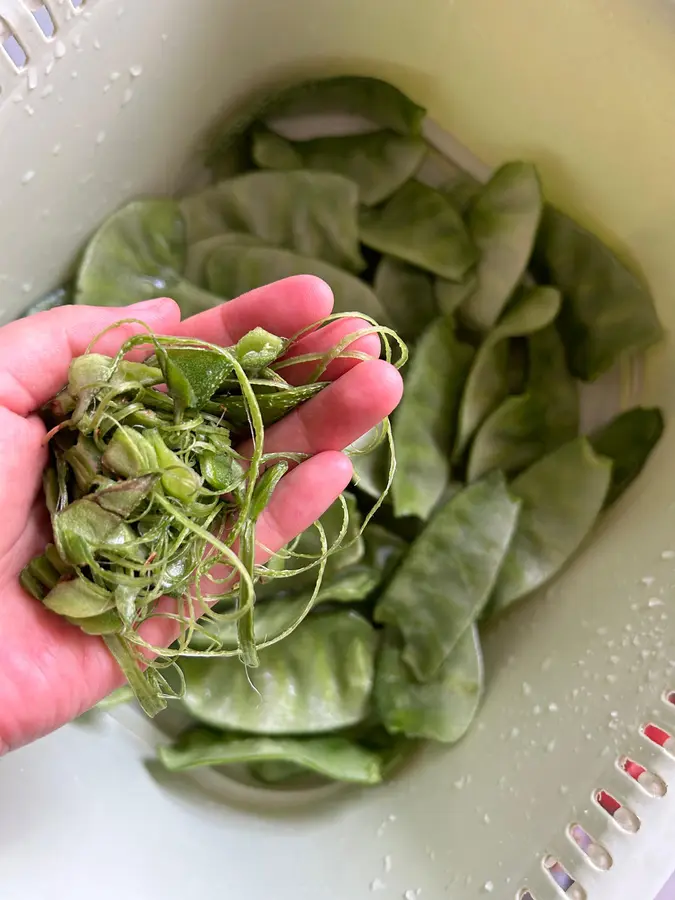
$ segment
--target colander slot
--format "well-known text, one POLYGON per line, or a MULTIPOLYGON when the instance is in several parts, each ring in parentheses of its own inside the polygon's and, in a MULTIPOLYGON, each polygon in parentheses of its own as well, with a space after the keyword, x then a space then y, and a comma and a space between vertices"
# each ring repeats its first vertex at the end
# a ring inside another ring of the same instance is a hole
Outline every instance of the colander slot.
POLYGON ((74 8, 77 9, 85 5, 87 1, 88 0, 70 0, 71 3, 74 8))
POLYGON ((15 69, 20 72, 26 67, 28 60, 28 55, 26 50, 8 24, 3 18, 0 18, 0 48, 9 59, 15 69))
POLYGON ((641 732, 648 740, 660 747, 670 754, 671 756, 675 756, 675 740, 671 734, 663 728, 653 723, 650 723, 642 727, 641 732))
POLYGON ((522 889, 517 895, 516 900, 536 900, 536 898, 528 889, 522 889))
POLYGON ((640 785, 643 790, 652 797, 661 798, 665 796, 667 792, 667 786, 663 779, 658 776, 636 761, 626 756, 621 756, 618 762, 619 768, 640 785))
POLYGON ((49 39, 53 37, 56 31, 56 25, 49 10, 46 5, 41 4, 36 6, 30 6, 31 12, 39 27, 44 36, 49 39))
POLYGON ((575 823, 568 826, 568 835, 572 841, 586 856, 593 866, 602 871, 607 871, 612 867, 613 863, 612 857, 608 850, 599 842, 592 837, 581 825, 575 823))
POLYGON ((626 833, 635 833, 640 830, 641 822, 637 815, 621 803, 612 795, 604 790, 600 790, 594 795, 594 800, 603 811, 612 818, 615 823, 626 833))
POLYGON ((556 886, 565 896, 569 900, 586 900, 587 894, 583 888, 570 874, 560 861, 549 855, 544 858, 543 863, 544 868, 550 878, 556 886))

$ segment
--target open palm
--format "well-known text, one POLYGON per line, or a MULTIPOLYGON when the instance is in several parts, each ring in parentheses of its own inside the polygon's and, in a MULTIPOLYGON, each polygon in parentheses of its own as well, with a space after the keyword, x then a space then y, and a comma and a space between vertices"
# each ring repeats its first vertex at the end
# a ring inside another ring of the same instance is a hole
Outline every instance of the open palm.
MULTIPOLYGON (((35 411, 65 384, 70 360, 83 352, 95 334, 122 317, 137 316, 158 333, 195 337, 228 346, 257 325, 282 336, 289 336, 330 314, 333 300, 329 287, 316 278, 301 275, 263 288, 182 322, 175 302, 163 299, 124 308, 65 307, 12 323, 0 330, 0 754, 64 724, 97 702, 124 680, 100 638, 88 636, 49 611, 22 590, 17 579, 22 568, 50 540, 50 526, 41 493, 41 475, 48 454, 44 445, 45 428, 35 411)), ((394 368, 377 358, 361 362, 346 359, 333 362, 326 373, 332 385, 265 432, 265 450, 312 453, 312 457, 285 475, 259 523, 259 542, 274 552, 316 520, 349 483, 353 469, 341 451, 392 411, 401 397, 401 379, 394 368)), ((341 320, 304 338, 298 353, 326 349, 364 323, 341 320)), ((98 352, 113 353, 136 328, 129 324, 107 335, 96 347, 98 352)), ((361 338, 356 347, 375 358, 379 353, 379 338, 370 336, 361 338)), ((300 365, 288 370, 288 380, 301 381, 309 370, 300 365)))

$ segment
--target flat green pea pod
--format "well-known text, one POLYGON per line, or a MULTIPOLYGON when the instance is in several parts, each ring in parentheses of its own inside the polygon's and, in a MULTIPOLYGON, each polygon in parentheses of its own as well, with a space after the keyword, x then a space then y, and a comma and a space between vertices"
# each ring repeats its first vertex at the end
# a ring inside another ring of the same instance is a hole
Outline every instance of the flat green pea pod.
POLYGON ((478 283, 461 308, 461 315, 471 327, 483 332, 493 327, 526 270, 534 245, 543 209, 543 198, 539 178, 534 166, 524 162, 514 162, 501 166, 472 202, 468 216, 469 232, 480 253, 476 269, 478 283))
POLYGON ((461 281, 477 260, 477 252, 460 215, 447 198, 434 189, 415 181, 410 181, 401 188, 381 207, 362 209, 359 220, 361 241, 367 246, 382 253, 390 255, 451 281, 461 281))
POLYGON ((378 131, 360 134, 321 137, 302 141, 291 141, 268 129, 258 128, 253 133, 252 148, 254 160, 260 168, 280 170, 306 169, 335 172, 357 183, 361 205, 372 206, 382 202, 416 173, 427 151, 426 143, 420 137, 399 135, 390 131, 378 131))
POLYGON ((435 676, 466 630, 480 615, 492 592, 516 529, 520 506, 519 499, 511 495, 501 473, 494 474, 459 491, 438 509, 418 538, 413 543, 378 602, 374 614, 375 622, 393 626, 404 636, 403 658, 419 681, 428 681, 435 676))
POLYGON ((644 350, 662 338, 663 333, 649 288, 640 277, 628 268, 599 238, 553 207, 547 206, 544 214, 534 257, 538 272, 549 282, 559 287, 565 299, 559 325, 567 353, 568 363, 573 374, 584 381, 592 381, 624 357, 644 350))
POLYGON ((350 610, 311 617, 284 640, 260 652, 260 666, 248 672, 236 658, 207 659, 183 658, 180 663, 185 677, 186 689, 182 703, 197 720, 216 727, 255 734, 278 735, 312 734, 336 730, 360 722, 367 713, 373 682, 377 634, 368 621, 350 610), (259 696, 251 702, 251 684, 259 696))
POLYGON ((459 740, 468 730, 478 711, 483 690, 484 675, 480 642, 477 629, 475 625, 467 628, 434 677, 422 684, 415 679, 402 655, 402 643, 393 630, 388 632, 379 655, 374 693, 376 709, 381 720, 388 731, 395 734, 402 733, 409 737, 453 743, 459 740))
POLYGON ((34 558, 22 571, 20 578, 21 586, 36 599, 41 600, 57 585, 62 575, 62 568, 55 566, 45 552, 42 556, 34 558))
MULTIPOLYGON (((204 729, 195 729, 181 736, 171 745, 158 747, 158 758, 169 771, 183 771, 205 766, 216 766, 271 763, 284 764, 284 781, 289 772, 310 771, 332 780, 365 784, 378 784, 382 779, 381 763, 379 755, 339 735, 313 738, 250 736, 214 732, 204 729)), ((278 764, 275 771, 280 772, 278 764)))
POLYGON ((663 434, 664 426, 663 414, 659 409, 636 407, 618 415, 608 423, 591 434, 589 440, 595 452, 613 461, 612 480, 605 502, 605 507, 612 505, 623 493, 641 472, 651 453, 663 434))
POLYGON ((114 608, 114 598, 112 593, 90 582, 79 578, 59 582, 46 596, 42 601, 46 608, 60 615, 78 619, 82 619, 98 616, 114 608))
POLYGON ((256 327, 237 342, 234 351, 235 355, 245 371, 255 373, 272 365, 286 349, 288 345, 288 341, 271 333, 260 327, 256 327))
POLYGON ((527 596, 551 579, 576 551, 593 526, 604 504, 611 482, 612 462, 594 452, 587 439, 579 437, 541 459, 515 479, 511 485, 512 494, 521 500, 522 508, 517 529, 496 582, 490 604, 491 615, 499 613, 518 600, 527 596))
POLYGON ((455 458, 461 458, 473 434, 486 417, 491 412, 504 400, 508 393, 509 339, 526 336, 542 329, 551 323, 559 313, 562 299, 558 290, 548 287, 536 287, 522 292, 515 303, 503 316, 498 323, 486 336, 475 357, 465 385, 459 410, 457 433, 454 451, 455 458))
POLYGON ((461 282, 453 282, 446 279, 439 278, 435 280, 434 292, 439 312, 444 315, 450 316, 455 314, 477 288, 478 280, 475 271, 471 270, 461 282))
POLYGON ((335 266, 357 272, 363 269, 364 261, 359 250, 357 220, 358 190, 355 184, 342 176, 326 172, 296 171, 288 172, 254 171, 220 183, 181 201, 181 208, 187 224, 188 242, 194 243, 224 232, 237 231, 258 237, 268 246, 282 248, 325 261, 335 266))
POLYGON ((169 394, 174 402, 178 422, 187 408, 201 409, 205 402, 209 400, 231 373, 233 368, 232 362, 224 355, 207 349, 189 348, 173 348, 165 351, 159 356, 169 394))
POLYGON ((127 554, 132 559, 143 560, 144 554, 135 533, 118 515, 105 509, 88 499, 80 499, 70 504, 61 512, 55 514, 52 518, 52 524, 56 546, 61 558, 72 566, 84 566, 89 564, 94 556, 99 553, 127 554))
POLYGON ((392 487, 394 509, 397 516, 414 515, 425 520, 441 496, 449 480, 451 452, 454 441, 457 411, 463 387, 473 355, 473 349, 456 338, 453 324, 450 319, 438 318, 429 326, 420 339, 407 374, 403 399, 393 419, 393 433, 397 449, 397 468, 392 487))
POLYGON ((376 295, 367 284, 344 270, 312 256, 298 254, 282 248, 236 245, 223 247, 209 256, 205 266, 205 280, 210 290, 216 292, 226 300, 232 299, 254 289, 290 276, 308 274, 317 276, 330 285, 334 295, 334 312, 347 312, 356 311, 364 313, 382 324, 387 324, 386 314, 376 295))
POLYGON ((171 296, 179 305, 184 318, 219 304, 219 298, 192 284, 183 277, 187 252, 185 224, 178 203, 167 198, 132 202, 109 217, 90 240, 79 267, 76 282, 75 303, 98 306, 118 306, 122 302, 130 304, 160 296, 171 296))
POLYGON ((213 254, 217 255, 222 248, 234 245, 241 246, 265 246, 265 242, 256 236, 242 232, 227 232, 209 237, 192 244, 188 247, 188 254, 185 275, 192 282, 201 286, 206 285, 206 267, 209 259, 213 254))
POLYGON ((426 110, 393 85, 380 79, 366 76, 346 75, 313 80, 296 84, 286 88, 265 102, 263 115, 265 121, 299 115, 345 113, 359 117, 403 135, 420 135, 426 110))
POLYGON ((426 272, 390 256, 384 256, 376 269, 374 281, 374 290, 386 310, 392 326, 407 343, 415 343, 429 324, 437 317, 438 313, 431 276, 426 272))
MULTIPOLYGON (((270 425, 279 420, 303 403, 315 396, 326 386, 328 382, 316 382, 270 393, 257 395, 257 399, 264 425, 270 425)), ((235 396, 227 397, 214 397, 213 406, 206 406, 214 411, 223 412, 230 423, 237 426, 248 425, 248 417, 246 413, 246 404, 243 398, 235 396)))
POLYGON ((288 470, 289 466, 288 462, 284 461, 280 461, 267 469, 259 479, 254 489, 251 507, 251 517, 253 521, 257 520, 267 507, 277 486, 288 470))
POLYGON ((528 368, 527 387, 524 393, 509 397, 489 415, 479 429, 472 444, 467 465, 467 481, 473 481, 491 471, 498 469, 509 474, 520 471, 563 444, 577 436, 579 428, 579 395, 577 383, 567 368, 562 342, 555 326, 551 325, 531 335, 528 341, 528 368))

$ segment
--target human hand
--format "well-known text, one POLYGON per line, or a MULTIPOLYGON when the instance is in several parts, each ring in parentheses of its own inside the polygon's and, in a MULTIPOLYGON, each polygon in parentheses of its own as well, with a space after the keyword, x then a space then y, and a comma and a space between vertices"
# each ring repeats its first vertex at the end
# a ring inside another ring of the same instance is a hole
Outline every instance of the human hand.
MULTIPOLYGON (((70 306, 46 312, 0 327, 0 650, 0 755, 70 721, 123 683, 123 677, 100 638, 88 636, 26 594, 17 581, 22 568, 52 537, 41 491, 41 475, 46 462, 45 427, 35 411, 66 383, 70 359, 84 352, 91 339, 110 324, 130 316, 141 319, 157 333, 194 337, 229 346, 257 325, 286 338, 330 314, 333 300, 329 287, 312 276, 298 276, 267 286, 182 322, 175 302, 164 298, 121 309, 70 306)), ((278 550, 317 519, 351 481, 352 465, 341 451, 391 412, 401 398, 402 384, 398 372, 384 361, 343 359, 332 362, 325 375, 333 384, 265 432, 265 451, 293 451, 313 454, 283 478, 258 524, 258 541, 273 551, 278 550)), ((364 325, 360 321, 342 319, 302 339, 301 353, 324 350, 364 325)), ((114 354, 124 340, 141 329, 128 324, 105 336, 96 346, 97 352, 114 354)), ((379 354, 379 337, 366 335, 352 346, 374 357, 379 354)), ((310 368, 300 366, 284 371, 288 380, 301 381, 310 368)))

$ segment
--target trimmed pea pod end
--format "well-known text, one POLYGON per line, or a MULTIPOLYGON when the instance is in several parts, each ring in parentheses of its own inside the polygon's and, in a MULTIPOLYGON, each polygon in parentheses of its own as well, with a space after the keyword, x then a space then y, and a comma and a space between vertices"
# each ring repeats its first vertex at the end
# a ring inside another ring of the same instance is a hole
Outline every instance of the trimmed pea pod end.
MULTIPOLYGON (((339 500, 340 525, 328 535, 322 523, 315 524, 320 539, 308 545, 296 541, 261 566, 256 527, 291 463, 302 461, 302 454, 264 453, 265 427, 319 394, 326 383, 292 386, 275 367, 291 342, 257 327, 232 347, 220 347, 201 340, 144 333, 125 340, 115 358, 89 353, 71 363, 68 387, 58 395, 59 427, 50 431, 50 457, 43 482, 55 540, 21 572, 21 586, 44 606, 93 638, 102 638, 127 678, 129 688, 149 716, 160 712, 169 698, 182 695, 185 679, 177 663, 181 655, 223 657, 244 674, 246 685, 260 662, 258 648, 284 640, 300 626, 314 604, 320 602, 323 576, 343 542, 347 552, 359 535, 350 530, 351 504, 339 500), (302 581, 303 598, 271 638, 264 617, 257 627, 256 592, 291 574, 302 581), (177 638, 169 648, 148 643, 143 625, 155 617, 168 617, 176 624, 177 638), (146 344, 153 355, 144 362, 129 361, 125 354, 146 344), (164 673, 167 668, 175 671, 178 681, 164 673), (250 447, 244 457, 237 446, 250 447), (175 601, 167 610, 166 597, 175 601)), ((355 780, 376 779, 373 756, 339 745, 326 747, 340 765, 355 764, 355 780)), ((374 641, 369 623, 356 624, 349 622, 361 636, 364 650, 354 650, 352 662, 363 666, 366 679, 374 641)), ((313 355, 323 367, 345 352, 341 347, 313 355)), ((309 766, 323 766, 323 746, 314 764, 313 747, 308 748, 309 766)), ((356 707, 349 697, 345 700, 348 710, 366 708, 366 689, 356 707)), ((350 593, 345 585, 325 595, 332 597, 350 593)), ((46 405, 45 416, 53 422, 55 403, 46 405)))

